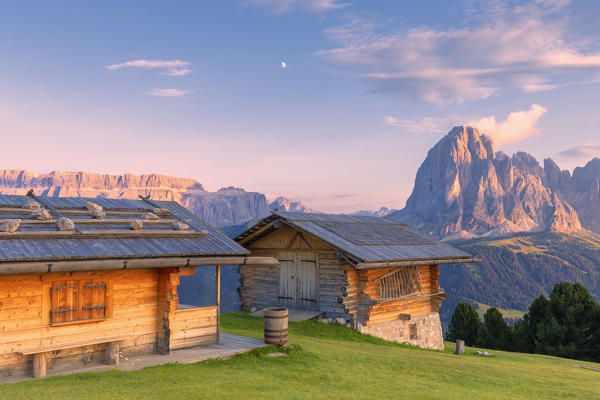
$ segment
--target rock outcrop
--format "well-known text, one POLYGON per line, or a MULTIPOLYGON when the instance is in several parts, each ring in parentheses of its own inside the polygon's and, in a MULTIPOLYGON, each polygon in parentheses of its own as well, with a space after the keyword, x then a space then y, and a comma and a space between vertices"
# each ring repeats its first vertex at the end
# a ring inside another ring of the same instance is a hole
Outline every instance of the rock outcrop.
POLYGON ((387 216, 392 213, 398 211, 394 209, 390 209, 386 207, 382 207, 378 210, 361 210, 351 213, 351 215, 364 216, 372 216, 383 217, 387 216))
POLYGON ((253 218, 266 216, 269 212, 268 204, 265 196, 261 193, 247 192, 242 189, 230 187, 213 192, 206 191, 200 183, 192 179, 172 177, 158 174, 138 175, 129 174, 119 175, 104 175, 86 172, 51 172, 47 174, 38 174, 22 170, 0 170, 0 193, 9 194, 24 194, 32 188, 36 194, 59 197, 77 197, 136 198, 140 195, 149 197, 156 200, 170 200, 179 202, 208 223, 218 226, 241 224, 253 218))
POLYGON ((595 158, 582 167, 576 167, 572 174, 567 170, 561 171, 554 161, 550 159, 544 160, 544 166, 547 175, 550 188, 558 194, 560 198, 564 199, 576 210, 580 217, 583 227, 596 233, 600 233, 600 158, 595 158))
POLYGON ((500 235, 526 231, 544 231, 548 230, 571 233, 582 229, 577 212, 560 193, 552 189, 550 182, 563 182, 567 176, 556 167, 542 168, 534 157, 521 151, 510 156, 502 152, 495 152, 492 140, 471 127, 461 127, 453 129, 429 151, 425 160, 418 170, 413 191, 404 209, 389 215, 415 226, 435 236, 455 238, 488 235, 500 235), (553 171, 547 174, 546 169, 553 171))
POLYGON ((308 208, 298 201, 294 201, 288 198, 280 196, 273 201, 269 204, 269 210, 274 211, 299 212, 313 213, 317 213, 318 211, 308 208))

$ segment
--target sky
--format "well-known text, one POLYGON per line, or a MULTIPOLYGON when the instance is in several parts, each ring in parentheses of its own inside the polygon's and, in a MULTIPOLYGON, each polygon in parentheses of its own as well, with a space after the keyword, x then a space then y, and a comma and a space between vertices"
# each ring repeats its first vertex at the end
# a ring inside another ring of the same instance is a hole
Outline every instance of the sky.
POLYGON ((324 212, 347 212, 361 209, 402 208, 413 187, 415 175, 428 150, 455 125, 471 124, 495 139, 497 151, 527 151, 540 160, 551 156, 563 169, 573 169, 600 155, 600 1, 593 0, 473 1, 233 0, 211 1, 52 1, 4 2, 0 8, 0 134, 2 147, 0 169, 24 169, 41 173, 59 169, 105 173, 158 173, 197 179, 208 191, 231 185, 266 194, 270 198, 282 195, 324 212))

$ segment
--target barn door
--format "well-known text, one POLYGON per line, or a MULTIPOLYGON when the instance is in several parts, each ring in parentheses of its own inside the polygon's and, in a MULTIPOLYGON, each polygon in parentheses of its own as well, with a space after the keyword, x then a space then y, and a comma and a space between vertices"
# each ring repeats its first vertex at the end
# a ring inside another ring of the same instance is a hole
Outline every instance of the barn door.
POLYGON ((314 252, 300 252, 296 254, 297 275, 298 279, 297 284, 297 308, 303 310, 317 310, 316 293, 316 280, 317 276, 316 271, 316 258, 314 252))
POLYGON ((282 252, 279 254, 280 268, 280 291, 279 302, 280 306, 288 308, 306 310, 317 310, 316 293, 317 276, 316 271, 316 258, 314 252, 282 252))
POLYGON ((290 252, 279 252, 280 272, 280 283, 279 306, 287 308, 296 308, 296 303, 297 295, 296 297, 297 280, 296 267, 294 253, 290 252))

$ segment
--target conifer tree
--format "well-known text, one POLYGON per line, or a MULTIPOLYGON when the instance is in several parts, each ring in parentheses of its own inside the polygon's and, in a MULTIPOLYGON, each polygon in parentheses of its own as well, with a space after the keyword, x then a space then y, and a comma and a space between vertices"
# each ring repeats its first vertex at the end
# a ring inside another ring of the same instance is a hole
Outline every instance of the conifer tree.
POLYGON ((447 339, 454 342, 459 339, 464 340, 466 345, 473 346, 476 340, 478 330, 481 325, 480 319, 474 308, 468 303, 464 302, 460 302, 456 307, 450 323, 448 327, 447 339))

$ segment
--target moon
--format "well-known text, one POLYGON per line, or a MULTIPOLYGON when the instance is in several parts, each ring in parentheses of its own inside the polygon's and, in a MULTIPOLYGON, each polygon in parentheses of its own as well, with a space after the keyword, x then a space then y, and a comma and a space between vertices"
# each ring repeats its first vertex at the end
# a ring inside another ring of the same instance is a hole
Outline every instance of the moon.
POLYGON ((284 70, 287 66, 287 63, 284 61, 281 62, 281 66, 284 70))

